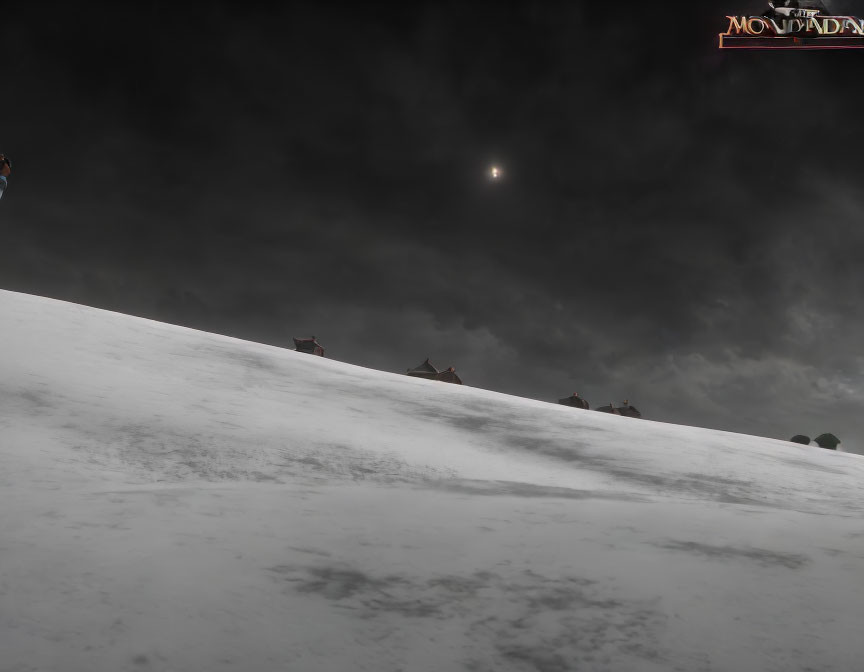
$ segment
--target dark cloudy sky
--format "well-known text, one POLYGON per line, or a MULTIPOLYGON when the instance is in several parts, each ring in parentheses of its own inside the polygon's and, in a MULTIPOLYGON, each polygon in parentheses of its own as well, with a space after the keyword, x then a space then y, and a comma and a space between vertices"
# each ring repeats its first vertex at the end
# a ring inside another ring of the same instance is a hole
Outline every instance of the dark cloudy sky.
MULTIPOLYGON (((655 3, 237 3, 178 8, 172 3, 4 4, 0 27, 4 56, 0 92, 0 148, 14 159, 14 173, 0 208, 0 286, 282 346, 296 336, 315 334, 334 359, 400 373, 429 357, 441 368, 453 365, 469 385, 551 401, 577 390, 595 406, 628 398, 647 418, 776 437, 834 432, 847 450, 864 451, 860 396, 864 385, 864 175, 862 119, 864 52, 721 52, 716 45, 727 14, 762 13, 764 2, 672 3, 660 17, 655 3), (492 163, 502 166, 506 178, 494 184, 484 174, 492 163)), ((864 2, 845 2, 831 8, 864 16, 864 2)))

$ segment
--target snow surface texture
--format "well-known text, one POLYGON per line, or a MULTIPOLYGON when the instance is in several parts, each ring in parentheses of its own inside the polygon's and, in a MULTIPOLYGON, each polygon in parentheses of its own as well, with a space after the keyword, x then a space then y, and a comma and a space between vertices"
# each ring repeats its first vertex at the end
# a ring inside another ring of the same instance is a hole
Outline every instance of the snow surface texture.
POLYGON ((864 607, 864 458, 786 442, 620 417, 376 371, 295 352, 33 296, 0 293, 0 672, 235 671, 615 671, 862 671, 864 607))

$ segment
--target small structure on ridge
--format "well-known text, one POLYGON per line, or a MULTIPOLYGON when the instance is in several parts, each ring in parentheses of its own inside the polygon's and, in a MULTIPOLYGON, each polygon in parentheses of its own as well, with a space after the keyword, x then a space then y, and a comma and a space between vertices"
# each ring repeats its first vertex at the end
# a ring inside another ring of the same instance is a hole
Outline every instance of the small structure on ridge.
POLYGON ((324 348, 317 341, 315 336, 308 338, 293 338, 295 345, 295 351, 303 353, 324 356, 324 348))
POLYGON ((642 414, 634 406, 630 405, 628 400, 625 399, 622 405, 615 407, 613 403, 596 409, 597 411, 609 413, 626 417, 641 418, 642 414))
POLYGON ((463 384, 461 379, 456 373, 454 367, 449 367, 446 371, 440 372, 436 378, 436 380, 449 383, 458 384, 460 385, 463 384))
POLYGON ((457 384, 463 384, 462 381, 456 373, 454 368, 450 367, 444 371, 440 371, 430 363, 428 356, 424 362, 412 369, 408 369, 405 374, 409 376, 457 384))
POLYGON ((577 392, 574 392, 572 396, 563 399, 559 399, 558 403, 562 405, 578 408, 589 410, 590 408, 589 404, 586 399, 581 398, 577 392))

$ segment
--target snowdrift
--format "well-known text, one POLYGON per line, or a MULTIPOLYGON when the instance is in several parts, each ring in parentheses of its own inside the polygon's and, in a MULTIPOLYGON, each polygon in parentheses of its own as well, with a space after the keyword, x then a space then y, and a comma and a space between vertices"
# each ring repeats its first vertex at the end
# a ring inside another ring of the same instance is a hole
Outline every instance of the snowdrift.
POLYGON ((847 671, 861 668, 864 609, 864 458, 780 441, 613 416, 372 370, 294 352, 67 303, 0 290, 0 672, 157 670, 168 671, 540 671, 847 671))

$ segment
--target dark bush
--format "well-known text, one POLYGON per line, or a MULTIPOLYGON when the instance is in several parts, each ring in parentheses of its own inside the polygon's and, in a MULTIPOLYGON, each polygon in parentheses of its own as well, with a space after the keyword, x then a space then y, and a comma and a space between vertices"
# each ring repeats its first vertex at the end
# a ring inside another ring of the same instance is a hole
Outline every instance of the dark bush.
POLYGON ((807 436, 798 434, 792 437, 790 440, 792 442, 805 445, 810 445, 811 439, 807 436))
POLYGON ((825 449, 836 450, 841 441, 834 435, 830 433, 824 433, 815 438, 816 444, 825 449))

